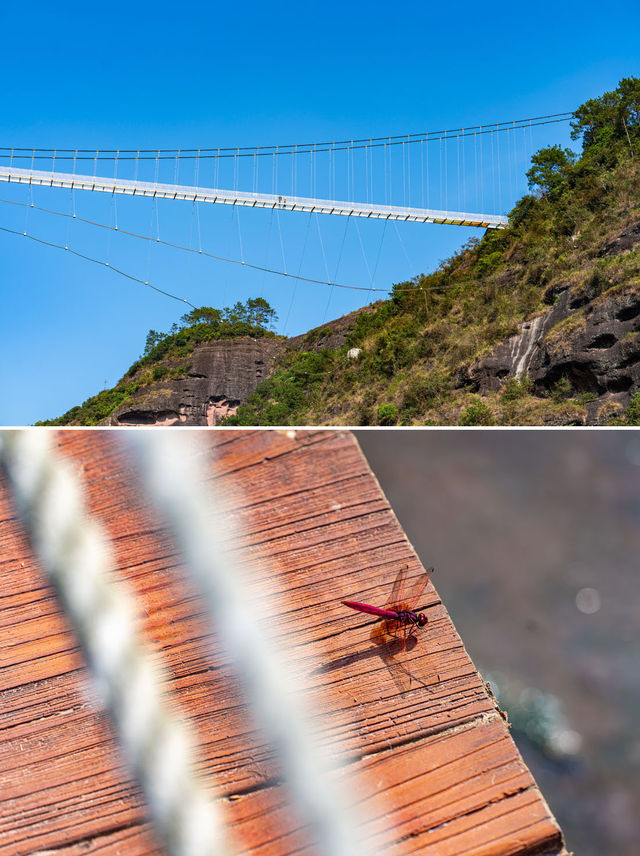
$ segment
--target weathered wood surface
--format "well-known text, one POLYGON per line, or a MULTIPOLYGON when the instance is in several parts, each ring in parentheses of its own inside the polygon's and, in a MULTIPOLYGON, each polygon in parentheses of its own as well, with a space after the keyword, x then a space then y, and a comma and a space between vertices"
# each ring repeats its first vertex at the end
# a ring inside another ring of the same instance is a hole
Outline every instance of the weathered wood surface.
MULTIPOLYGON (((218 449, 217 484, 236 487, 234 515, 244 528, 244 548, 258 578, 267 558, 277 577, 270 582, 283 598, 273 629, 287 645, 291 678, 303 688, 320 722, 327 751, 348 759, 340 774, 358 789, 370 821, 365 833, 384 853, 491 856, 564 852, 561 834, 432 586, 421 605, 430 620, 406 658, 412 686, 404 693, 369 637, 372 618, 343 608, 343 597, 384 604, 399 566, 406 563, 414 575, 422 568, 351 434, 333 431, 299 432, 220 431, 207 433, 204 442, 218 449)), ((3 481, 0 493, 0 854, 148 854, 161 852, 146 821, 142 802, 124 767, 108 721, 91 700, 83 657, 28 544, 3 481)), ((135 591, 141 605, 143 634, 169 667, 172 695, 182 710, 195 718, 202 773, 220 803, 242 849, 263 854, 290 854, 305 846, 272 759, 244 706, 228 655, 210 637, 201 604, 180 576, 180 559, 141 493, 121 439, 108 432, 61 432, 55 435, 61 451, 75 461, 91 510, 112 536, 118 572, 135 591)))

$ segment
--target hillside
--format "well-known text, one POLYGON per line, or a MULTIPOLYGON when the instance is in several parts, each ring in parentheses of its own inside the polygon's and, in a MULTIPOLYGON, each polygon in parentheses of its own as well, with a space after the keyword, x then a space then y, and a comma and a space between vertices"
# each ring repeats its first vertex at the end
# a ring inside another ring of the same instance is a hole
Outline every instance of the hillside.
POLYGON ((394 286, 391 298, 288 341, 270 331, 275 313, 260 299, 220 311, 205 306, 182 318, 183 326, 163 335, 150 332, 145 352, 113 390, 107 390, 61 417, 43 424, 65 424, 396 425, 583 425, 640 424, 640 79, 624 79, 615 91, 587 102, 575 111, 571 135, 583 145, 579 155, 555 145, 535 153, 527 176, 532 193, 519 200, 510 215, 510 227, 471 241, 433 272, 394 286), (350 348, 361 349, 356 360, 347 356, 350 348))
POLYGON ((626 79, 616 90, 577 108, 572 125, 574 138, 583 141, 581 156, 555 145, 535 154, 527 176, 533 193, 522 198, 510 214, 510 226, 470 242, 432 273, 395 286, 391 299, 378 305, 373 313, 359 317, 343 348, 317 354, 283 353, 273 374, 227 422, 231 424, 531 425, 640 424, 640 101, 640 79, 626 79), (346 358, 348 346, 362 349, 357 362, 346 358))

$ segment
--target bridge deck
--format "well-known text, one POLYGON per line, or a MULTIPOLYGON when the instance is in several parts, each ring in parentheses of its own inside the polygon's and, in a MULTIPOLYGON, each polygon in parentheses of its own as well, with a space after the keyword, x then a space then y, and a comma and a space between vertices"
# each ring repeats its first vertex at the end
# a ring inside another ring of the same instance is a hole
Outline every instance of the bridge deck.
POLYGON ((506 216, 434 210, 396 206, 256 193, 238 190, 226 190, 167 184, 125 179, 34 170, 29 170, 0 166, 0 181, 45 186, 178 200, 306 212, 423 223, 436 223, 497 229, 506 227, 508 220, 506 216))

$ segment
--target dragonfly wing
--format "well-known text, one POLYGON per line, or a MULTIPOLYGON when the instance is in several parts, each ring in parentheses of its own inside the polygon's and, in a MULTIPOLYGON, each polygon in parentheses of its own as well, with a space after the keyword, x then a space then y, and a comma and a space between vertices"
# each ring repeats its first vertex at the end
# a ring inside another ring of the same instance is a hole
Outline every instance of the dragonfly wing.
POLYGON ((409 606, 409 609, 415 610, 423 605, 422 598, 425 590, 428 584, 434 569, 431 568, 425 571, 421 571, 416 577, 407 580, 405 587, 406 594, 403 598, 409 606))
POLYGON ((397 657, 387 656, 382 658, 399 694, 403 695, 411 689, 411 674, 405 663, 399 661, 397 657))
MULTIPOLYGON (((403 695, 411 689, 413 678, 407 662, 407 652, 412 650, 418 640, 414 633, 414 627, 409 623, 386 617, 375 623, 371 630, 370 639, 377 647, 379 655, 387 667, 399 694, 403 695)), ((405 565, 398 573, 392 589, 391 601, 386 609, 394 611, 402 610, 411 611, 421 606, 420 602, 434 569, 421 572, 408 581, 408 566, 405 565)))
POLYGON ((405 564, 399 571, 394 582, 390 596, 389 604, 395 604, 405 600, 405 587, 408 571, 408 565, 405 564))

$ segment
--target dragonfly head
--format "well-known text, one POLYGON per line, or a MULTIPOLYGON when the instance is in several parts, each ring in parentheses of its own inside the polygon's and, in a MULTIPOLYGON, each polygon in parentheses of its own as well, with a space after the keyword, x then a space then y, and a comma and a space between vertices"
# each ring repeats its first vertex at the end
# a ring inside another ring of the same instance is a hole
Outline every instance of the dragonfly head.
POLYGON ((418 616, 418 622, 417 622, 419 627, 424 627, 427 623, 428 619, 424 613, 419 613, 418 616))

